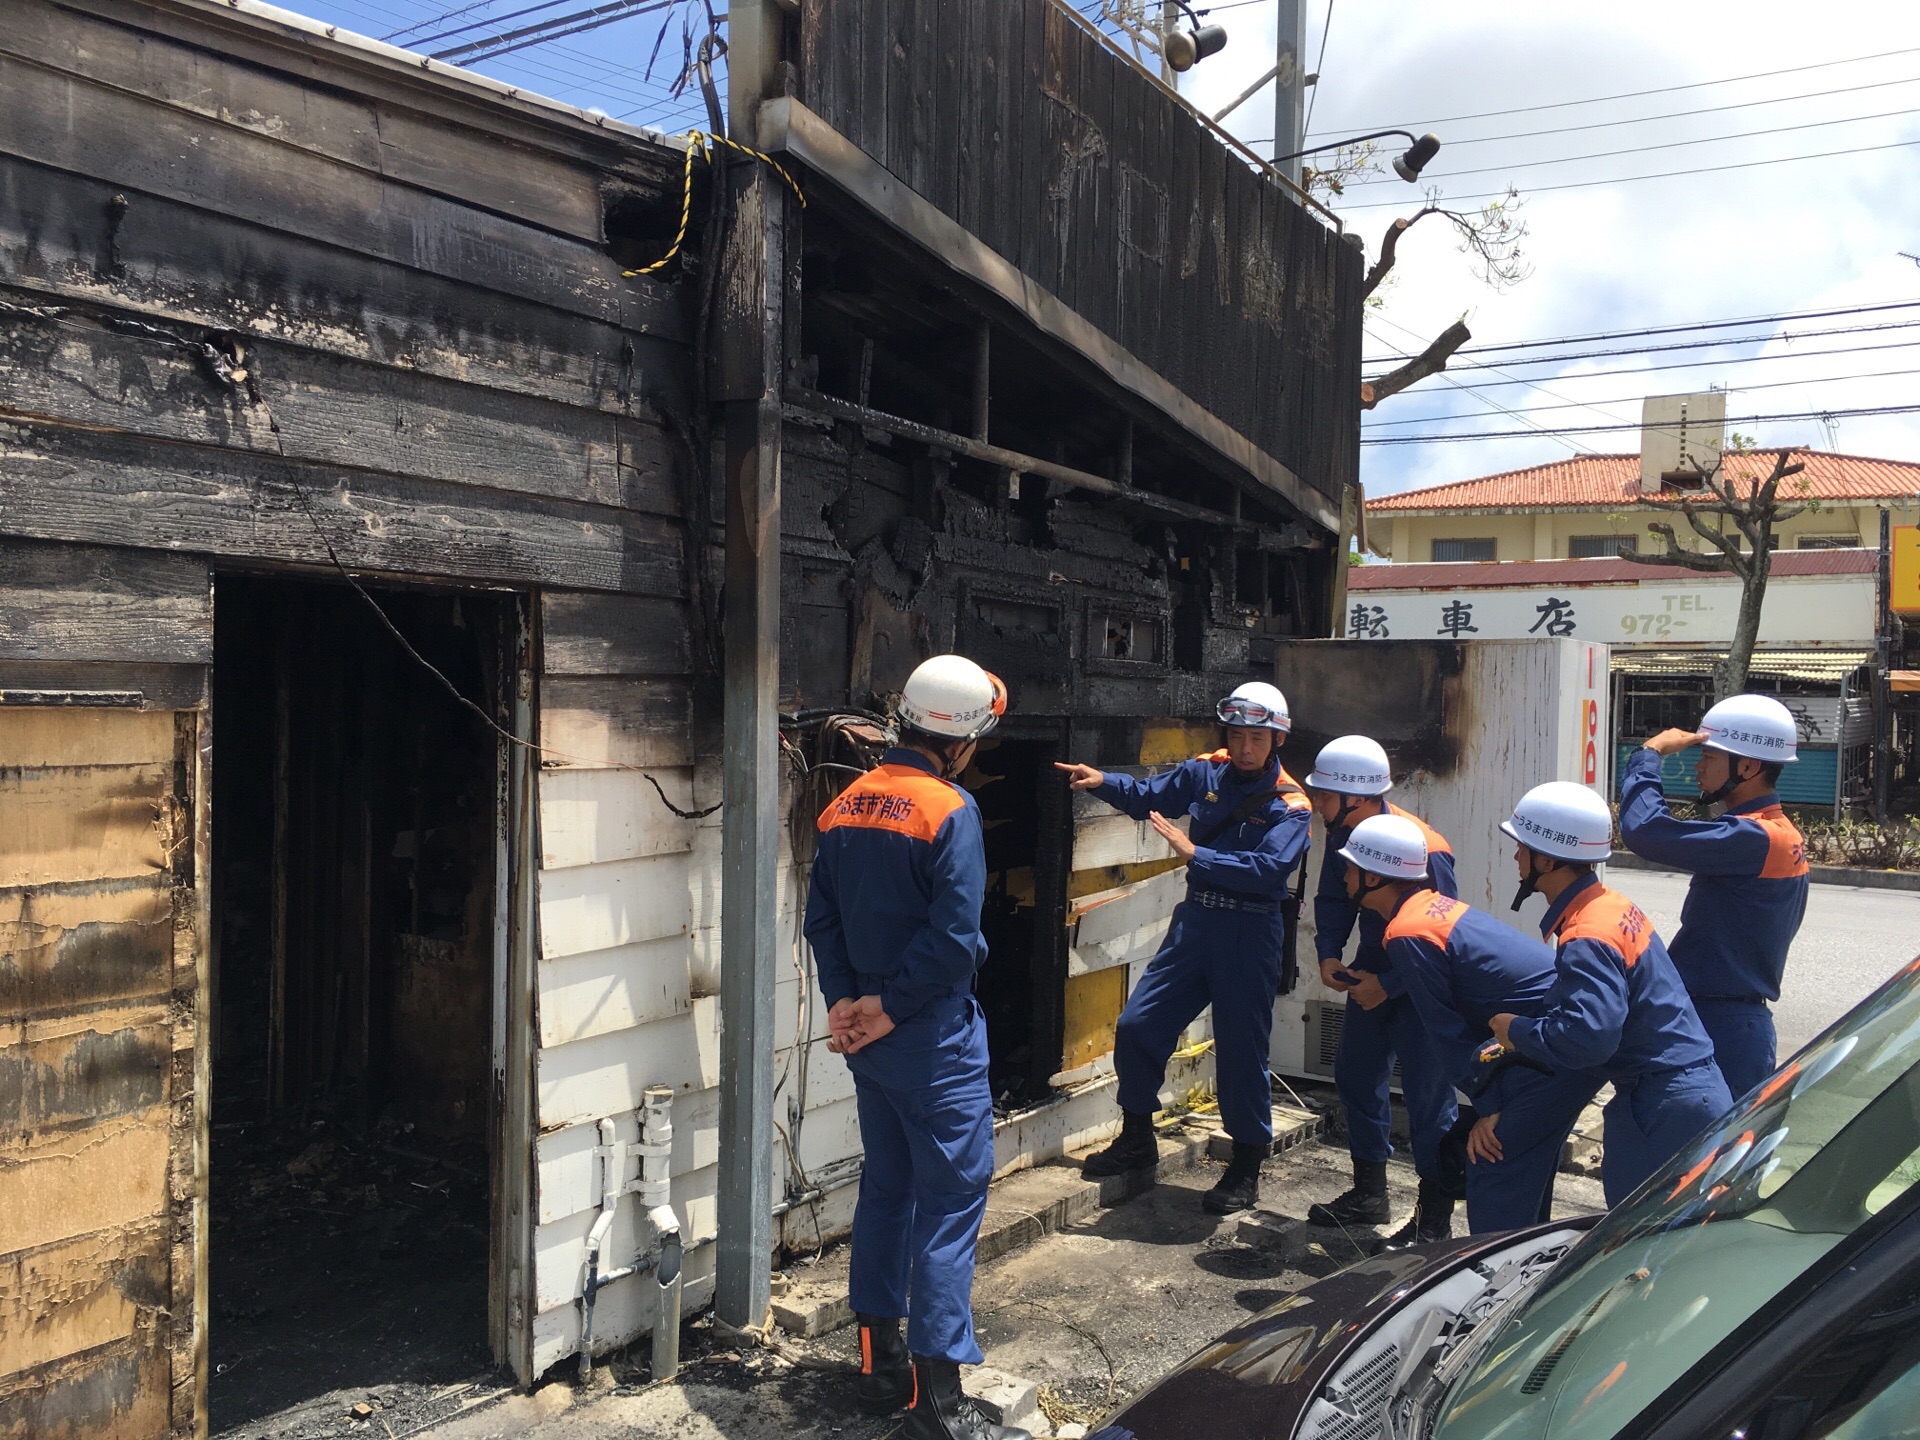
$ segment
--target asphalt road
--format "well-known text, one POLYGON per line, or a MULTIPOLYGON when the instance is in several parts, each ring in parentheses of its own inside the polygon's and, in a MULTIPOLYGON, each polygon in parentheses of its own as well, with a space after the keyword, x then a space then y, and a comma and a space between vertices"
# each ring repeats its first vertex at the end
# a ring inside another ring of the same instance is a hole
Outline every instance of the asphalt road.
MULTIPOLYGON (((1815 883, 1811 891, 1806 918, 1791 950, 1780 1001, 1774 1008, 1780 1056, 1784 1060, 1920 952, 1920 893, 1815 883)), ((1630 897, 1651 916, 1664 939, 1676 934, 1689 876, 1628 869, 1615 866, 1608 869, 1608 883, 1630 897)))

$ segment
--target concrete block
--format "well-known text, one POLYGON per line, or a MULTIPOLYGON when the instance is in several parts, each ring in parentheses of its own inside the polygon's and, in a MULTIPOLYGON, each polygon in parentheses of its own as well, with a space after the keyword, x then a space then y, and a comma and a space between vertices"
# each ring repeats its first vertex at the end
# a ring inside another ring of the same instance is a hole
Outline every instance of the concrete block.
MULTIPOLYGON (((1288 1105, 1277 1105, 1272 1108, 1273 1153, 1277 1155, 1322 1133, 1326 1123, 1323 1115, 1288 1105)), ((1232 1158, 1232 1140, 1223 1129, 1215 1128, 1209 1136, 1207 1153, 1211 1158, 1224 1163, 1232 1158)))
POLYGON ((1242 1244, 1283 1253, 1302 1252, 1314 1238, 1304 1221, 1272 1211, 1257 1209, 1244 1215, 1235 1228, 1235 1238, 1242 1244))
POLYGON ((963 1386, 968 1393, 999 1414, 1001 1424, 1043 1433, 1049 1428, 1049 1423, 1039 1408, 1037 1383, 982 1365, 964 1377, 963 1386))

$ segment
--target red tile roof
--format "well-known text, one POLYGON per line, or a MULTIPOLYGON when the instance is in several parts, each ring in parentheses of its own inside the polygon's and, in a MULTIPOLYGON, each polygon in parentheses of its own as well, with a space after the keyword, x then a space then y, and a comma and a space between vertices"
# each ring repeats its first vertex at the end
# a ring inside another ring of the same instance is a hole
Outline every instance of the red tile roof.
MULTIPOLYGON (((1549 464, 1370 499, 1367 505, 1369 515, 1432 511, 1531 510, 1649 504, 1689 493, 1670 488, 1644 497, 1641 492, 1638 454, 1579 456, 1549 464)), ((1905 462, 1806 450, 1803 472, 1783 483, 1783 491, 1798 494, 1802 481, 1810 483, 1812 494, 1827 501, 1920 498, 1920 462, 1905 462)), ((1767 474, 1779 450, 1762 449, 1728 462, 1738 477, 1767 474)))
MULTIPOLYGON (((1699 578, 1698 572, 1616 558, 1531 561, 1386 564, 1374 563, 1348 569, 1348 592, 1372 590, 1430 590, 1585 585, 1699 578)), ((1770 570, 1773 577, 1795 577, 1873 574, 1877 565, 1877 551, 1870 549, 1781 550, 1774 554, 1770 570)))

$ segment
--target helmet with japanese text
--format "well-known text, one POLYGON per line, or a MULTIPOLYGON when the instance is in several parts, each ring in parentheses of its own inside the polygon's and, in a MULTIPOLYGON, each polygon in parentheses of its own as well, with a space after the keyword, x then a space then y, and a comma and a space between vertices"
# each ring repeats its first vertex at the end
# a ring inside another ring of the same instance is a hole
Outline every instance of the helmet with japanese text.
POLYGON ((1776 698, 1752 694, 1735 695, 1712 706, 1702 719, 1698 728, 1706 734, 1705 746, 1733 755, 1774 763, 1796 763, 1798 728, 1792 712, 1776 698))
POLYGON ((993 729, 1007 709, 1007 690, 999 678, 963 656, 949 654, 928 658, 913 671, 904 685, 898 707, 899 717, 911 728, 942 738, 977 740, 993 729))
POLYGON ((1612 815, 1609 805, 1591 789, 1575 782, 1555 781, 1533 787, 1516 803, 1510 819, 1498 827, 1513 839, 1540 855, 1586 863, 1604 862, 1611 855, 1612 815))
POLYGON ((1354 827, 1339 855, 1359 869, 1394 880, 1419 880, 1428 875, 1428 848, 1424 833, 1412 819, 1396 815, 1381 815, 1364 820, 1354 827))
POLYGON ((1281 691, 1274 685, 1264 682, 1249 682, 1238 687, 1217 706, 1217 718, 1227 726, 1266 728, 1284 736, 1291 730, 1291 719, 1287 701, 1281 691))
POLYGON ((1385 793, 1393 784, 1389 759, 1384 749, 1377 741, 1362 735, 1348 735, 1333 740, 1319 751, 1313 770, 1303 781, 1308 788, 1354 796, 1374 796, 1385 793))

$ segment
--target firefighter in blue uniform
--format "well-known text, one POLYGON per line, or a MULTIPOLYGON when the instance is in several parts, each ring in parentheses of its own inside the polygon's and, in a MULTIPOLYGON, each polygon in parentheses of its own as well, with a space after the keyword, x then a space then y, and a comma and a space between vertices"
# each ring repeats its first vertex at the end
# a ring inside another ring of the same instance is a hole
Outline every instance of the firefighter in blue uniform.
MULTIPOLYGON (((1601 883, 1592 867, 1610 856, 1612 819, 1608 805, 1588 788, 1569 782, 1549 782, 1526 793, 1500 828, 1515 840, 1521 886, 1514 905, 1536 890, 1548 899, 1541 932, 1557 941, 1555 982, 1537 1015, 1494 1014, 1489 1025, 1499 1046, 1554 1074, 1568 1121, 1610 1080, 1616 1093, 1606 1107, 1602 1178, 1607 1205, 1615 1206, 1732 1104, 1709 1040, 1670 956, 1642 910, 1601 883)), ((1469 1161, 1500 1159, 1506 1143, 1534 1138, 1513 1133, 1503 1112, 1479 1119, 1468 1139, 1469 1161)))
POLYGON ((983 1359, 974 1335, 970 1296, 977 1240, 994 1159, 986 1026, 971 987, 988 950, 979 925, 986 881, 983 833, 978 805, 954 782, 1006 707, 1000 681, 964 657, 949 655, 927 660, 908 678, 900 702, 901 738, 877 767, 844 790, 822 813, 804 927, 829 1015, 829 1048, 845 1056, 853 1077, 865 1156, 852 1235, 850 1296, 859 1324, 862 1368, 855 1398, 875 1415, 909 1407, 902 1434, 912 1440, 1030 1440, 1029 1432, 993 1423, 960 1388, 959 1366, 983 1359))
POLYGON ((1291 723, 1285 699, 1275 686, 1257 682, 1240 686, 1216 708, 1228 740, 1224 748, 1142 781, 1079 764, 1059 765, 1075 789, 1089 790, 1134 819, 1147 819, 1187 865, 1188 896, 1176 909, 1165 941, 1133 991, 1116 1027, 1115 1059, 1124 1127, 1115 1143, 1087 1158, 1084 1172, 1092 1176, 1123 1174, 1153 1165, 1158 1155, 1151 1123, 1173 1046, 1202 1009, 1212 1004, 1217 1086, 1223 1124, 1234 1145, 1225 1176, 1202 1200, 1207 1210, 1220 1215, 1257 1203, 1259 1172, 1272 1140, 1269 1053, 1274 1001, 1283 979, 1289 873, 1301 861, 1309 840, 1309 800, 1278 760, 1291 723), (1178 830, 1167 814, 1192 816, 1189 833, 1178 830))
MULTIPOLYGON (((1491 1114, 1501 1114, 1511 1135, 1504 1158, 1463 1167, 1469 1230, 1476 1234, 1516 1228, 1543 1218, 1561 1148, 1573 1120, 1551 1079, 1537 1070, 1484 1064, 1480 1053, 1492 1039, 1491 1018, 1497 1013, 1541 1014, 1556 977, 1553 949, 1440 890, 1426 832, 1410 817, 1388 815, 1364 819, 1350 831, 1342 851, 1344 885, 1353 903, 1382 926, 1382 946, 1407 1002, 1425 1031, 1437 1072, 1491 1114), (1523 1127, 1538 1132, 1526 1141, 1518 1138, 1523 1127)), ((1392 1249, 1446 1235, 1443 1227, 1422 1238, 1416 1225, 1379 1248, 1392 1249)), ((1432 1202, 1422 1176, 1422 1208, 1432 1202)), ((1450 1216, 1451 1195, 1443 1197, 1450 1216)))
POLYGON ((1695 733, 1672 728, 1653 737, 1629 759, 1621 779, 1620 834, 1633 853, 1694 875, 1670 953, 1715 1048, 1716 1059, 1732 1094, 1744 1095, 1774 1071, 1777 1041, 1769 1003, 1778 999, 1787 954, 1804 916, 1810 878, 1803 837, 1780 806, 1775 790, 1783 765, 1797 761, 1797 725, 1784 704, 1767 697, 1741 694, 1711 707, 1695 733), (1714 820, 1682 821, 1670 814, 1661 785, 1662 758, 1703 744, 1695 769, 1704 804, 1725 802, 1726 813, 1714 820))
POLYGON ((1456 1185, 1443 1175, 1442 1148, 1457 1118, 1454 1088, 1429 1044, 1427 1028, 1382 944, 1390 913, 1358 903, 1342 850, 1355 827, 1380 816, 1402 817, 1422 838, 1424 884, 1444 897, 1457 896, 1451 847, 1432 827, 1382 798, 1393 784, 1386 750, 1369 737, 1350 734, 1323 746, 1305 784, 1328 835, 1314 903, 1317 954, 1323 985, 1347 997, 1334 1064, 1335 1083, 1343 1105, 1353 1177, 1353 1187, 1333 1201, 1310 1207, 1309 1223, 1339 1227, 1383 1225, 1388 1221, 1387 1162, 1392 1156, 1390 1090, 1393 1065, 1398 1057, 1419 1191, 1413 1218, 1385 1242, 1386 1249, 1449 1237, 1456 1185), (1357 924, 1360 941, 1353 961, 1343 964, 1344 950, 1357 924))

